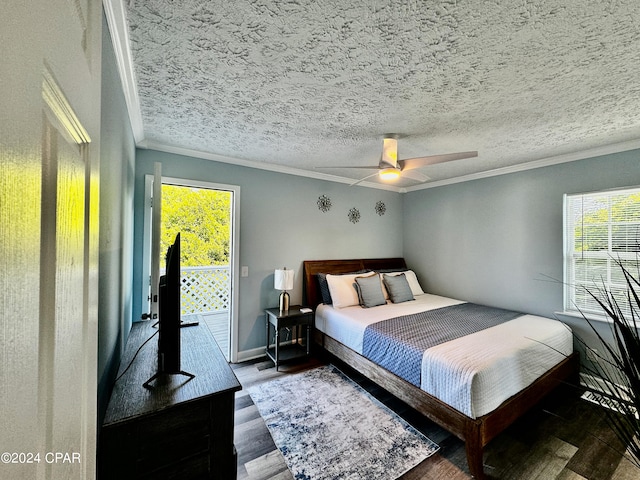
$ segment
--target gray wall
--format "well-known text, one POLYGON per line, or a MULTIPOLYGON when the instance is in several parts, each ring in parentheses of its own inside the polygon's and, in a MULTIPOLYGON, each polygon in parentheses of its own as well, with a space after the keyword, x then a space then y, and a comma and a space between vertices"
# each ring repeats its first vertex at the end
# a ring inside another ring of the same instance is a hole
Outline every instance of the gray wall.
MULTIPOLYGON (((139 319, 142 312, 141 295, 142 210, 145 174, 153 173, 153 162, 161 161, 164 175, 241 186, 240 263, 249 267, 249 278, 240 278, 239 333, 239 354, 263 347, 265 342, 263 309, 277 304, 277 293, 272 287, 273 269, 283 266, 296 269, 296 285, 291 293, 294 304, 302 301, 301 262, 306 259, 404 256, 417 273, 426 291, 461 299, 553 317, 563 308, 562 289, 562 198, 564 194, 640 184, 640 152, 634 151, 562 164, 528 171, 402 194, 355 187, 148 150, 138 150, 136 163, 133 301, 133 319, 139 319), (334 205, 326 215, 317 209, 316 201, 321 194, 329 195, 334 205), (354 226, 345 216, 351 206, 361 210, 362 220, 354 226), (375 213, 374 204, 379 200, 386 202, 387 212, 382 218, 375 213)), ((562 316, 581 338, 597 347, 593 334, 583 320, 562 316)), ((607 325, 595 325, 607 337, 607 325)))
POLYGON ((240 186, 240 265, 249 266, 249 277, 239 279, 239 353, 245 352, 264 347, 266 340, 263 309, 277 305, 278 292, 273 289, 273 269, 285 266, 296 270, 294 291, 290 292, 293 304, 302 302, 302 260, 312 259, 402 256, 402 199, 399 193, 328 182, 149 150, 138 150, 136 159, 135 238, 135 255, 133 289, 134 301, 133 305, 134 319, 139 319, 142 312, 141 287, 142 253, 144 176, 153 173, 154 162, 161 162, 163 176, 185 178, 240 186), (323 194, 329 196, 333 206, 329 212, 323 214, 316 205, 318 197, 323 194), (347 213, 353 206, 360 210, 361 220, 355 224, 348 222, 347 213), (387 208, 385 215, 379 217, 374 208, 378 200, 385 202, 387 208))
MULTIPOLYGON (((429 292, 500 307, 508 308, 551 317, 563 308, 563 194, 585 192, 640 184, 640 151, 636 150, 517 173, 408 193, 404 197, 404 255, 407 261, 419 274, 424 288, 429 292)), ((584 320, 562 316, 562 320, 570 324, 576 333, 595 346, 594 337, 584 320)), ((604 333, 609 331, 606 323, 596 326, 604 333)))
POLYGON ((135 164, 135 147, 107 24, 103 16, 102 94, 101 127, 101 166, 99 264, 98 347, 98 415, 100 420, 103 416, 112 382, 119 363, 121 352, 131 326, 131 295, 133 256, 133 183, 135 164))

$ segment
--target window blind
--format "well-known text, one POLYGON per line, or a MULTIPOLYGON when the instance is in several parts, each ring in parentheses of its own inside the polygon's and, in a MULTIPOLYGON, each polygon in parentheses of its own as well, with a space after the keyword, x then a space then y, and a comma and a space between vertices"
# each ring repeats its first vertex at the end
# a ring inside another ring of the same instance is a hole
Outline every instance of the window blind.
POLYGON ((629 315, 631 310, 626 296, 628 288, 622 272, 621 265, 638 280, 640 249, 640 188, 627 189, 583 194, 565 195, 564 232, 565 243, 564 256, 565 310, 604 315, 603 311, 594 298, 588 293, 587 289, 603 298, 606 292, 610 293, 618 303, 625 315, 629 315))

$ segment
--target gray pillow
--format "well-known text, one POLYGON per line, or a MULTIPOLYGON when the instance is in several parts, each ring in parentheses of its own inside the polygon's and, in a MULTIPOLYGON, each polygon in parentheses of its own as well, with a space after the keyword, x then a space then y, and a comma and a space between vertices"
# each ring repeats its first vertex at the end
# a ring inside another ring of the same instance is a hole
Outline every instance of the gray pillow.
POLYGON ((400 303, 412 300, 414 299, 411 289, 404 273, 392 276, 390 275, 383 274, 383 280, 389 295, 389 297, 393 303, 400 303))
POLYGON ((382 289, 379 275, 375 274, 367 277, 355 277, 355 283, 361 306, 367 308, 385 304, 386 302, 382 289))

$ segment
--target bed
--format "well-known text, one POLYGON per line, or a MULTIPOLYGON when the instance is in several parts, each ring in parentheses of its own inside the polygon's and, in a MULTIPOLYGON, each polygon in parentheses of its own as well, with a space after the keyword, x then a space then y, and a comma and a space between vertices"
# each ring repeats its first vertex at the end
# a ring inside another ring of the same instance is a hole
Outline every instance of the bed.
POLYGON ((452 310, 463 312, 476 306, 457 300, 421 293, 403 258, 384 258, 378 259, 330 260, 303 261, 305 302, 315 309, 314 342, 327 352, 340 359, 465 442, 467 460, 470 472, 475 478, 485 478, 483 467, 483 448, 496 436, 562 382, 578 373, 578 356, 573 351, 570 329, 559 322, 541 317, 519 314, 512 318, 508 312, 505 317, 468 335, 462 335, 428 348, 419 355, 406 352, 414 360, 387 363, 375 346, 378 325, 405 325, 406 320, 452 310), (343 275, 357 273, 359 283, 372 271, 395 275, 405 272, 402 276, 412 281, 413 300, 395 304, 390 301, 367 308, 355 304, 349 299, 339 298, 329 306, 322 302, 327 293, 325 274, 334 282, 340 280, 353 285, 353 277, 343 275), (480 362, 481 366, 473 367, 474 373, 458 384, 451 385, 452 371, 469 371, 469 362, 480 362), (507 355, 520 363, 519 368, 504 367, 507 355), (407 375, 405 365, 414 362, 414 366, 407 375), (525 353, 518 353, 522 343, 526 339, 525 353), (322 290, 319 281, 319 273, 323 281, 322 290))

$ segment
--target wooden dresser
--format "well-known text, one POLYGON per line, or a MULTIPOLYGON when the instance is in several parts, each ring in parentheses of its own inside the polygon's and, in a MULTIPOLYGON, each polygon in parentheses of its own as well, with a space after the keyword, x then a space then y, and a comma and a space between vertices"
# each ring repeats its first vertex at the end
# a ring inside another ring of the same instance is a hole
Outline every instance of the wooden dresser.
MULTIPOLYGON (((157 371, 157 334, 141 349, 130 368, 114 385, 99 439, 98 480, 123 479, 236 479, 237 455, 233 444, 235 392, 241 390, 241 386, 205 324, 196 326, 181 328, 181 369, 195 375, 191 380, 182 375, 164 375, 152 382, 153 389, 144 389, 143 384, 157 371)), ((140 322, 133 325, 121 363, 119 375, 127 368, 139 347, 156 331, 151 322, 140 322)))

